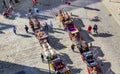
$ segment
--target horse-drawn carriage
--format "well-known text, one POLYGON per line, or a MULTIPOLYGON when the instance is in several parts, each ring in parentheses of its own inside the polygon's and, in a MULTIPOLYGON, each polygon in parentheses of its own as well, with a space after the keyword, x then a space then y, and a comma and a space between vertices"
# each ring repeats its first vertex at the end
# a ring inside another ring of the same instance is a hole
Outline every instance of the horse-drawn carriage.
POLYGON ((46 44, 49 48, 50 47, 48 43, 49 43, 48 39, 48 35, 43 31, 39 30, 41 29, 36 29, 34 33, 35 33, 36 38, 38 39, 41 46, 44 47, 46 44))
POLYGON ((58 57, 54 59, 51 61, 51 66, 56 72, 56 74, 70 74, 70 70, 69 69, 62 60, 58 57))
POLYGON ((100 68, 96 59, 95 58, 93 54, 90 50, 87 42, 85 41, 81 41, 81 43, 77 45, 78 48, 80 52, 83 62, 85 62, 87 65, 88 74, 96 74, 100 73, 100 68))
POLYGON ((83 52, 82 57, 84 61, 87 65, 88 74, 99 74, 100 72, 100 68, 97 61, 94 57, 92 52, 90 51, 85 51, 87 52, 83 52))
POLYGON ((91 51, 87 51, 89 52, 85 52, 84 55, 85 61, 87 65, 88 74, 96 74, 100 73, 100 69, 98 65, 98 63, 94 57, 91 51))

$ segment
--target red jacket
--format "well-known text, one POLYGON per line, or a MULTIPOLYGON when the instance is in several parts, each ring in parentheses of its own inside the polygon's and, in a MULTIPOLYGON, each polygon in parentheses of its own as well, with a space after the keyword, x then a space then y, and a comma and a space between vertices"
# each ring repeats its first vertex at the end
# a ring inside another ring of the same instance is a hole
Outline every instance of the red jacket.
POLYGON ((10 14, 10 9, 7 9, 6 12, 8 14, 10 14))
POLYGON ((91 31, 92 30, 92 26, 88 26, 88 31, 91 31))
POLYGON ((36 4, 37 0, 32 0, 33 4, 36 4))

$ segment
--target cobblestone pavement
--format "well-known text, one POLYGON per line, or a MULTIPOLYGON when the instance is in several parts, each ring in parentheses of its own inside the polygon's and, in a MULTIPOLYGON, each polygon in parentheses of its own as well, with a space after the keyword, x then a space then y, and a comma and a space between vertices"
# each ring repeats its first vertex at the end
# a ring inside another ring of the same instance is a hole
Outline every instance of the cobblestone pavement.
POLYGON ((103 2, 106 7, 109 11, 110 13, 108 14, 112 14, 112 15, 119 25, 120 25, 120 0, 110 0, 112 1, 108 0, 104 0, 103 2))
MULTIPOLYGON (((54 19, 54 15, 59 11, 57 9, 65 8, 67 11, 72 12, 75 16, 74 17, 76 22, 75 22, 79 29, 80 26, 85 26, 81 32, 82 35, 86 41, 94 43, 93 44, 93 50, 92 50, 96 57, 96 58, 100 57, 104 59, 103 64, 101 67, 103 71, 103 74, 120 74, 119 70, 120 68, 120 60, 119 56, 120 54, 119 50, 120 40, 120 32, 119 34, 120 29, 118 28, 120 28, 116 22, 112 17, 108 16, 109 11, 105 8, 104 4, 99 1, 95 0, 91 0, 90 2, 84 2, 84 0, 76 0, 71 6, 63 5, 53 8, 51 7, 49 10, 45 11, 41 11, 40 15, 46 16, 49 17, 47 16, 51 17, 46 19, 40 19, 38 20, 42 23, 45 21, 49 22, 51 19, 53 22, 53 28, 54 26, 53 32, 49 32, 50 36, 50 42, 52 47, 53 47, 63 60, 70 69, 72 73, 73 74, 87 74, 86 64, 82 62, 81 56, 80 55, 77 49, 76 48, 74 53, 70 48, 71 43, 68 37, 68 33, 62 30, 63 29, 59 27, 59 22, 58 18, 54 19), (88 35, 87 30, 88 25, 92 25, 92 26, 96 23, 98 26, 98 31, 100 34, 99 36, 93 35, 88 35), (100 21, 91 21, 92 18, 96 15, 100 17, 100 21), (77 5, 77 4, 81 3, 81 7, 77 5), (81 8, 84 7, 84 6, 86 3, 86 8, 81 8)), ((24 25, 28 25, 28 21, 29 20, 24 17, 17 17, 16 16, 14 20, 10 20, 3 18, 1 14, 0 17, 0 26, 4 27, 4 30, 2 27, 0 34, 0 51, 1 49, 0 56, 0 62, 1 66, 0 67, 0 74, 13 74, 19 71, 23 72, 23 70, 28 74, 48 74, 48 64, 44 63, 42 63, 40 57, 40 53, 43 52, 42 48, 41 48, 37 39, 31 34, 27 34, 24 29, 24 25), (15 35, 12 31, 12 26, 17 26, 17 33, 20 35, 15 35)), ((26 8, 16 9, 17 10, 25 12, 23 13, 19 12, 24 16, 28 7, 29 7, 29 4, 27 8, 27 5, 26 8)), ((21 5, 17 6, 20 7, 21 5)), ((32 32, 31 29, 30 32, 32 32)), ((24 5, 23 3, 22 6, 24 5)))

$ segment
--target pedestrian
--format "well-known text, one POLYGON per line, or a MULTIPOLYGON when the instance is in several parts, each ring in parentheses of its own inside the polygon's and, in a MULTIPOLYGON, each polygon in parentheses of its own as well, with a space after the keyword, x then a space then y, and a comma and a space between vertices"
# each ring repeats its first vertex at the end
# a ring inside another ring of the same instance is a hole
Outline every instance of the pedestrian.
POLYGON ((31 8, 29 8, 28 13, 28 14, 32 15, 33 13, 31 8))
POLYGON ((27 34, 29 31, 28 32, 29 29, 27 25, 25 25, 25 29, 27 34))
POLYGON ((90 43, 90 49, 92 49, 92 43, 90 43))
POLYGON ((53 29, 53 23, 51 19, 50 21, 50 27, 52 31, 53 29))
POLYGON ((35 31, 34 26, 34 25, 33 21, 29 18, 29 24, 33 32, 35 31))
POLYGON ((44 29, 46 31, 48 31, 49 27, 48 29, 48 25, 46 21, 45 23, 44 26, 45 24, 44 29))
POLYGON ((36 6, 32 9, 34 9, 34 16, 38 17, 36 16, 39 15, 39 10, 37 6, 36 6))
POLYGON ((98 28, 96 24, 95 23, 93 27, 94 33, 98 34, 97 29, 98 31, 98 28))
POLYGON ((3 14, 4 17, 9 18, 10 16, 10 12, 11 14, 10 8, 6 9, 6 10, 3 14))
POLYGON ((73 43, 71 46, 72 51, 74 52, 75 45, 73 43))
POLYGON ((41 52, 41 57, 43 63, 44 61, 44 57, 42 53, 41 52))
POLYGON ((14 34, 18 34, 16 32, 17 29, 15 25, 13 28, 13 29, 14 34))
POLYGON ((12 11, 13 9, 14 4, 13 0, 9 0, 9 7, 12 11))
POLYGON ((27 15, 28 18, 31 18, 33 14, 32 9, 30 7, 29 9, 26 15, 27 15))
POLYGON ((92 26, 90 24, 88 27, 88 31, 91 35, 92 33, 91 34, 92 26))
POLYGON ((37 2, 37 0, 32 0, 33 6, 33 7, 36 6, 37 2))
POLYGON ((7 8, 6 1, 7 0, 2 0, 2 2, 3 8, 7 8))
POLYGON ((14 4, 13 0, 9 0, 9 3, 13 5, 14 5, 14 4))

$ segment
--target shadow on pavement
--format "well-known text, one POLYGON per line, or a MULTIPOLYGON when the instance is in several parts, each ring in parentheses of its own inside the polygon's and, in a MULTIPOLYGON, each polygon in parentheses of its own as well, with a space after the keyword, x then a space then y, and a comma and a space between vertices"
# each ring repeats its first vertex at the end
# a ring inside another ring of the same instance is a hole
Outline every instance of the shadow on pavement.
POLYGON ((67 66, 70 68, 71 74, 81 74, 79 73, 83 70, 81 69, 75 68, 72 66, 67 66))
POLYGON ((52 33, 56 33, 65 34, 62 32, 58 31, 55 29, 49 29, 49 31, 47 32, 52 33))
POLYGON ((15 25, 8 24, 0 23, 0 30, 5 30, 11 28, 15 27, 13 26, 15 25))
MULTIPOLYGON (((48 70, 34 67, 31 67, 27 66, 14 63, 12 63, 4 61, 0 61, 0 74, 47 74, 50 72, 48 70)), ((50 74, 55 74, 53 72, 50 74)))
POLYGON ((62 28, 54 28, 52 29, 57 30, 64 31, 62 28))
POLYGON ((110 37, 114 35, 107 33, 99 33, 97 34, 93 34, 94 37, 110 37))
POLYGON ((28 32, 28 34, 34 35, 34 33, 32 32, 28 32))
POLYGON ((59 42, 61 39, 56 38, 53 36, 49 36, 49 40, 51 47, 57 50, 60 50, 65 48, 67 47, 59 42))
POLYGON ((94 41, 94 40, 89 34, 86 30, 81 30, 83 31, 80 31, 81 36, 82 36, 84 41, 89 42, 87 43, 94 41))
POLYGON ((92 4, 103 1, 101 0, 85 0, 87 1, 83 0, 78 1, 80 0, 75 1, 77 2, 72 2, 74 3, 69 6, 71 6, 79 8, 84 7, 88 5, 92 4))
POLYGON ((29 38, 33 36, 22 34, 15 34, 22 37, 29 38))
POLYGON ((84 9, 85 9, 91 10, 100 11, 100 9, 88 7, 84 7, 84 9))
POLYGON ((73 63, 69 56, 67 56, 69 55, 65 53, 61 53, 60 55, 62 59, 68 67, 70 69, 71 73, 72 74, 77 74, 78 73, 79 74, 80 73, 82 69, 79 69, 72 66, 70 66, 70 64, 74 64, 73 63))
POLYGON ((97 59, 98 63, 99 66, 102 73, 103 74, 115 74, 111 69, 111 63, 110 62, 106 62, 106 60, 104 58, 103 60, 104 54, 101 49, 100 47, 96 46, 92 46, 91 52, 92 50, 93 53, 95 58, 97 59), (101 59, 100 60, 100 58, 101 58, 101 59))
POLYGON ((109 62, 103 62, 103 74, 115 74, 111 69, 111 63, 109 62))
POLYGON ((82 27, 86 27, 85 26, 83 22, 80 18, 75 18, 74 17, 73 22, 78 29, 80 31, 82 27))
POLYGON ((0 30, 0 34, 5 34, 5 32, 1 31, 0 30))
POLYGON ((37 18, 41 20, 46 20, 54 17, 43 15, 38 15, 37 18))
POLYGON ((51 28, 48 24, 48 31, 46 32, 51 33, 57 33, 64 34, 64 32, 60 32, 65 30, 57 28, 51 28), (57 31, 60 30, 62 31, 57 31))
POLYGON ((100 22, 100 19, 98 19, 92 18, 94 19, 90 19, 90 21, 99 22, 100 22))
POLYGON ((102 57, 104 57, 104 53, 102 51, 100 47, 96 46, 92 46, 91 50, 93 53, 95 58, 102 57))
POLYGON ((73 64, 73 63, 69 56, 67 56, 69 55, 65 53, 61 53, 60 55, 63 60, 66 64, 73 64))

